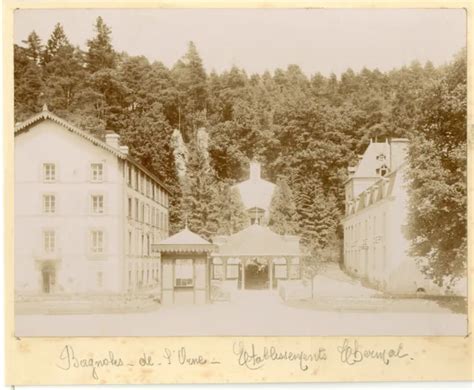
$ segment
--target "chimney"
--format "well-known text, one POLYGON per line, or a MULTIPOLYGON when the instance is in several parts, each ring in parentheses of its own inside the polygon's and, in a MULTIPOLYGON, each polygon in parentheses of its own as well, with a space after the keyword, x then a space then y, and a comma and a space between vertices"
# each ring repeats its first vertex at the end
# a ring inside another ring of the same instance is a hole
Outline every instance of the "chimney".
POLYGON ((124 145, 120 145, 119 148, 119 149, 123 154, 128 155, 129 151, 129 147, 124 145))
POLYGON ((399 166, 403 164, 406 159, 408 150, 408 145, 409 141, 405 138, 391 138, 390 141, 390 167, 391 171, 396 170, 399 166))
POLYGON ((116 149, 118 149, 120 148, 119 139, 120 141, 120 136, 116 133, 112 131, 107 131, 105 136, 105 140, 106 144, 116 149))
POLYGON ((261 177, 261 167, 260 163, 253 161, 254 162, 250 162, 250 179, 254 181, 259 180, 261 177))

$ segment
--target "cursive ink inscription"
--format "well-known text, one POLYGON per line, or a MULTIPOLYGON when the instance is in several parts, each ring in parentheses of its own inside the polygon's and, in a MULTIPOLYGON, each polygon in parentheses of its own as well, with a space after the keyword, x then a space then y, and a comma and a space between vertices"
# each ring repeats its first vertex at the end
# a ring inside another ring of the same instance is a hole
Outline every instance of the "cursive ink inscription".
POLYGON ((100 368, 112 366, 116 367, 120 367, 124 365, 124 364, 121 358, 115 358, 113 351, 108 351, 108 355, 99 359, 95 358, 83 358, 77 357, 74 350, 72 346, 66 345, 62 350, 59 356, 60 364, 56 364, 57 367, 67 371, 73 368, 90 368, 91 370, 92 377, 97 380, 99 378, 97 370, 100 368))
POLYGON ((267 361, 293 361, 298 362, 300 370, 305 371, 309 369, 309 363, 327 359, 327 356, 325 348, 321 348, 316 352, 291 351, 283 350, 279 350, 273 346, 268 347, 266 346, 258 353, 253 342, 248 349, 243 342, 233 343, 233 351, 237 358, 238 364, 251 370, 256 370, 262 368, 267 361))
POLYGON ((349 341, 348 339, 344 339, 343 344, 337 348, 341 362, 348 365, 354 365, 368 359, 380 360, 384 365, 389 365, 392 360, 395 359, 411 358, 408 353, 403 353, 403 343, 399 343, 398 347, 390 349, 389 348, 379 349, 367 349, 360 346, 357 340, 349 341))
POLYGON ((184 365, 189 366, 203 366, 209 364, 220 364, 220 362, 213 359, 209 360, 209 359, 200 354, 194 355, 191 356, 185 347, 182 347, 174 351, 168 348, 164 349, 163 357, 169 366, 170 364, 177 363, 182 366, 184 365))

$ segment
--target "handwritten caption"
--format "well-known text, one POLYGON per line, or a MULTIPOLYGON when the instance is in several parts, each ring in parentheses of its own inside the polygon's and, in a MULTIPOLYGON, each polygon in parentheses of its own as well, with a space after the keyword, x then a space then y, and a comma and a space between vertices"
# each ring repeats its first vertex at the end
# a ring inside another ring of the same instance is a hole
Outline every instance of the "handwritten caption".
MULTIPOLYGON (((228 363, 237 365, 247 370, 261 370, 270 364, 277 362, 287 362, 296 366, 300 370, 304 372, 311 368, 316 371, 323 362, 331 360, 336 360, 344 366, 352 366, 369 361, 376 361, 384 365, 390 365, 393 361, 405 359, 413 360, 413 358, 404 348, 403 342, 386 348, 371 348, 365 347, 356 339, 345 339, 341 341, 334 350, 322 347, 288 350, 272 345, 264 345, 239 341, 232 343, 232 357, 228 363)), ((79 370, 89 370, 93 379, 98 380, 103 369, 127 367, 143 367, 166 370, 166 367, 183 367, 221 365, 222 361, 212 356, 197 352, 191 352, 185 345, 176 349, 167 347, 157 350, 142 352, 137 356, 124 356, 110 350, 104 353, 77 353, 72 345, 66 345, 60 350, 55 366, 64 371, 79 370)))

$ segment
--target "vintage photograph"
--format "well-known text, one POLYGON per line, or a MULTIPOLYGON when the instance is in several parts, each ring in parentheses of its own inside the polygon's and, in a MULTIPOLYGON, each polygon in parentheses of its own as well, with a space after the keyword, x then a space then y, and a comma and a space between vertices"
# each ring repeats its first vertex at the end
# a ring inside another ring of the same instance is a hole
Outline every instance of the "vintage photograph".
POLYGON ((466 10, 455 9, 18 9, 14 15, 14 162, 14 316, 15 336, 464 336, 467 332, 467 83, 466 10))

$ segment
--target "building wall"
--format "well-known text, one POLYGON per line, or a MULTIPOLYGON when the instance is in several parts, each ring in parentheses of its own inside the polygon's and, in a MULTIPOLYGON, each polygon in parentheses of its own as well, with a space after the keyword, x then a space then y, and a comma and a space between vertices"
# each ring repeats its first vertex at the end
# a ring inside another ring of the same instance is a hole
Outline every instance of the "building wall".
POLYGON ((168 210, 169 201, 167 192, 147 174, 128 162, 124 166, 124 174, 126 185, 124 189, 124 213, 125 217, 124 226, 126 226, 124 240, 126 248, 126 269, 127 289, 134 291, 152 289, 157 289, 160 283, 161 277, 160 259, 158 254, 152 254, 151 245, 159 242, 169 236, 169 214, 168 210))
MULTIPOLYGON (((404 180, 405 170, 401 168, 397 174, 392 190, 389 194, 385 193, 383 198, 345 218, 343 223, 344 229, 344 264, 347 271, 352 274, 387 292, 397 294, 415 294, 420 287, 430 294, 438 294, 442 291, 421 273, 420 269, 415 260, 408 255, 409 242, 404 235, 404 230, 407 224, 407 193, 404 180)), ((383 191, 389 191, 386 187, 383 191)))
POLYGON ((123 285, 123 240, 122 229, 123 179, 118 158, 111 153, 97 146, 51 121, 47 120, 38 123, 29 130, 20 134, 15 137, 15 290, 20 293, 42 293, 42 278, 41 267, 46 261, 56 265, 56 273, 53 293, 105 292, 119 292, 123 285), (56 180, 50 184, 43 181, 43 163, 55 163, 56 180), (95 254, 92 248, 92 231, 103 231, 103 253, 95 254), (45 231, 55 231, 55 247, 52 253, 46 253, 43 235, 45 231), (91 163, 103 163, 103 181, 94 183, 91 178, 91 163), (43 208, 43 195, 55 195, 55 213, 45 214, 43 208), (92 195, 103 195, 104 209, 102 214, 94 214, 92 210, 92 195))
POLYGON ((113 293, 157 289, 160 281, 160 258, 151 252, 151 245, 168 236, 168 194, 152 176, 136 164, 120 158, 52 121, 48 120, 38 123, 28 130, 15 136, 15 288, 18 294, 44 294, 44 268, 54 269, 54 282, 50 292, 57 294, 92 293, 113 293), (56 177, 54 182, 44 182, 43 163, 54 163, 56 177), (103 253, 93 253, 92 235, 94 231, 102 231, 103 253), (103 179, 97 183, 92 180, 91 164, 103 164, 103 179), (55 200, 54 213, 44 213, 44 195, 53 195, 55 200), (103 213, 93 213, 92 196, 103 196, 103 213), (55 243, 53 252, 46 250, 44 232, 54 232, 55 243), (129 211, 129 198, 133 207, 129 211))

